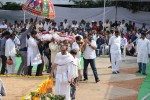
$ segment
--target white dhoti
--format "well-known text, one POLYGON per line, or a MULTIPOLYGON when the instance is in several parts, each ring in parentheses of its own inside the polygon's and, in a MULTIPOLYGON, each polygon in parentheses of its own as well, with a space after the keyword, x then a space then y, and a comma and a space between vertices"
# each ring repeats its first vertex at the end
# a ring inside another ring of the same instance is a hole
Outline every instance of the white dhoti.
POLYGON ((111 53, 111 57, 112 71, 114 72, 119 71, 119 64, 121 60, 121 52, 117 52, 119 53, 113 53, 115 54, 111 53))
MULTIPOLYGON (((15 70, 16 62, 16 57, 15 56, 11 57, 11 58, 13 62, 13 64, 12 65, 8 65, 7 63, 7 74, 13 74, 15 70)), ((8 60, 8 57, 7 58, 8 60)))

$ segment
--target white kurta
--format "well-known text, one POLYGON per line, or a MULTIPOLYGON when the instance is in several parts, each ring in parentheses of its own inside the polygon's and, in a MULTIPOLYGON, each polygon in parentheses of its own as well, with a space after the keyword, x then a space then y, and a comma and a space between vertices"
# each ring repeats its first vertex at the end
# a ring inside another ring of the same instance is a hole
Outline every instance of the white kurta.
POLYGON ((121 51, 120 47, 121 43, 121 39, 119 35, 119 37, 113 36, 112 36, 109 41, 109 45, 111 46, 110 49, 111 57, 112 71, 114 72, 115 71, 119 71, 119 62, 121 59, 121 51))
POLYGON ((79 46, 80 45, 76 43, 78 42, 74 42, 72 45, 72 49, 75 49, 77 52, 76 58, 77 57, 79 60, 81 56, 81 50, 79 46))
POLYGON ((37 42, 31 35, 27 42, 28 46, 27 55, 27 66, 30 66, 31 63, 31 66, 34 66, 42 63, 41 56, 40 52, 39 51, 38 44, 37 46, 37 42))
POLYGON ((12 65, 8 65, 7 63, 7 74, 11 74, 14 73, 15 68, 16 64, 16 49, 14 41, 9 38, 6 42, 5 47, 5 55, 7 58, 7 60, 10 56, 13 62, 13 64, 12 65))
POLYGON ((148 61, 148 54, 150 54, 150 41, 149 40, 145 38, 143 41, 143 39, 139 39, 138 41, 137 48, 137 54, 138 52, 137 58, 137 62, 140 63, 148 63, 149 59, 148 61))
POLYGON ((69 81, 71 81, 71 80, 74 76, 73 70, 74 66, 76 66, 75 60, 72 55, 71 56, 68 52, 67 55, 62 55, 60 51, 59 54, 58 52, 54 61, 55 64, 57 64, 56 77, 56 95, 65 95, 66 99, 67 100, 71 100, 70 95, 70 85, 69 81))

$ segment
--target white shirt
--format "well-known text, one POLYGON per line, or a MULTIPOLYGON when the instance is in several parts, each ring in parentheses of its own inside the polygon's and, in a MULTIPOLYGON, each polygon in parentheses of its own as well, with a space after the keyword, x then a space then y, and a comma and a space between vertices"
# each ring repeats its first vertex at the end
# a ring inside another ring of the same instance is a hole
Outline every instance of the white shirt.
POLYGON ((127 40, 124 36, 122 39, 121 37, 121 46, 126 46, 127 44, 127 40))
POLYGON ((9 38, 6 42, 5 47, 5 56, 7 57, 12 56, 16 56, 16 51, 15 44, 13 40, 9 38))
POLYGON ((71 27, 75 29, 76 31, 79 26, 77 23, 76 25, 74 24, 73 23, 71 27))
POLYGON ((106 28, 106 31, 110 31, 110 23, 104 23, 103 26, 104 27, 106 28))
MULTIPOLYGON (((86 59, 95 59, 96 58, 96 54, 94 49, 93 49, 87 44, 84 52, 83 53, 83 57, 86 59)), ((91 43, 91 45, 97 47, 96 42, 97 41, 92 40, 91 43)))
POLYGON ((77 52, 77 54, 76 56, 79 60, 81 56, 81 51, 79 45, 78 46, 77 42, 74 42, 72 45, 72 49, 75 49, 77 52))
POLYGON ((67 23, 63 23, 64 29, 67 29, 69 24, 67 23))
POLYGON ((114 34, 109 40, 109 45, 111 46, 110 50, 111 54, 115 54, 122 51, 120 49, 121 44, 121 40, 120 36, 116 37, 114 34))
POLYGON ((46 23, 44 25, 44 30, 48 31, 50 25, 46 23))
POLYGON ((1 23, 0 28, 7 28, 7 25, 6 24, 2 24, 1 23))

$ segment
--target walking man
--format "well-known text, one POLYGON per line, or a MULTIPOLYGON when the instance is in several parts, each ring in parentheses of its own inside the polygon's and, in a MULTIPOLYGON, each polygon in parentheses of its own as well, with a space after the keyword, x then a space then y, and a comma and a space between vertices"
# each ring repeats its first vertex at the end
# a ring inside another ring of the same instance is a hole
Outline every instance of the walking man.
POLYGON ((136 72, 141 73, 144 75, 148 75, 146 73, 146 65, 149 61, 149 59, 148 59, 150 56, 150 42, 146 37, 146 33, 144 32, 142 33, 141 34, 141 39, 138 40, 137 49, 137 62, 139 66, 139 70, 136 72))
POLYGON ((56 95, 65 95, 66 99, 64 100, 71 100, 70 93, 70 84, 73 83, 74 74, 73 71, 74 67, 77 66, 75 62, 75 60, 71 54, 67 52, 67 46, 65 45, 63 45, 59 48, 61 48, 61 52, 57 53, 56 57, 52 66, 52 69, 50 73, 50 77, 54 76, 53 75, 54 70, 57 68, 56 73, 56 95))
POLYGON ((95 50, 97 49, 97 46, 95 41, 91 39, 93 38, 93 37, 92 33, 89 33, 88 36, 88 40, 85 40, 84 47, 83 45, 82 49, 84 60, 84 68, 83 72, 84 76, 84 81, 87 81, 88 79, 88 70, 87 72, 88 65, 90 62, 91 68, 92 68, 96 83, 100 81, 98 75, 95 62, 96 54, 95 50))
POLYGON ((115 74, 120 73, 119 70, 119 64, 121 60, 121 48, 120 50, 121 43, 121 39, 119 35, 119 31, 115 31, 115 35, 112 36, 109 41, 110 48, 111 58, 112 69, 112 73, 115 74))

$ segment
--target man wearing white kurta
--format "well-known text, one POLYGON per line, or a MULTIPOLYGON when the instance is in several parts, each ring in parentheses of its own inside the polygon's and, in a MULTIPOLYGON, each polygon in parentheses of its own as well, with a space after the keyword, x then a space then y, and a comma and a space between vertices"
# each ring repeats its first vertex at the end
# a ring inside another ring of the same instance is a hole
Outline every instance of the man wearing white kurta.
POLYGON ((137 62, 139 66, 139 70, 137 72, 144 74, 142 75, 147 75, 146 72, 146 65, 149 61, 148 57, 150 53, 150 42, 146 37, 146 33, 142 32, 144 33, 141 33, 141 39, 138 40, 137 49, 137 62))
POLYGON ((7 63, 7 73, 9 74, 13 74, 15 69, 16 63, 16 50, 14 41, 15 37, 15 34, 11 34, 9 39, 6 41, 5 48, 5 55, 7 58, 7 59, 11 58, 13 62, 13 64, 12 65, 8 65, 7 63))
POLYGON ((121 43, 121 39, 119 35, 119 32, 117 31, 115 31, 115 35, 112 36, 109 41, 110 48, 111 58, 112 69, 112 73, 115 74, 119 73, 119 64, 121 60, 121 51, 120 47, 121 43))
POLYGON ((72 49, 75 49, 77 52, 76 59, 77 57, 80 61, 79 63, 80 63, 78 67, 78 69, 79 75, 78 80, 82 80, 82 76, 81 72, 82 66, 81 68, 81 49, 83 46, 82 37, 80 36, 76 36, 76 43, 75 41, 72 45, 72 49))
POLYGON ((28 46, 27 53, 27 66, 29 66, 28 69, 28 75, 30 75, 31 77, 32 73, 32 67, 34 66, 42 63, 41 56, 39 51, 38 44, 35 38, 36 38, 37 31, 36 33, 36 31, 32 31, 31 34, 31 35, 27 42, 28 46))
POLYGON ((50 73, 50 77, 52 76, 55 69, 57 66, 56 75, 56 93, 54 94, 59 95, 65 95, 66 99, 64 100, 71 100, 70 95, 70 83, 72 82, 74 75, 73 70, 74 66, 76 66, 75 60, 72 55, 67 52, 67 47, 65 46, 61 46, 61 52, 57 53, 56 57, 54 61, 54 64, 52 65, 52 69, 50 73))

